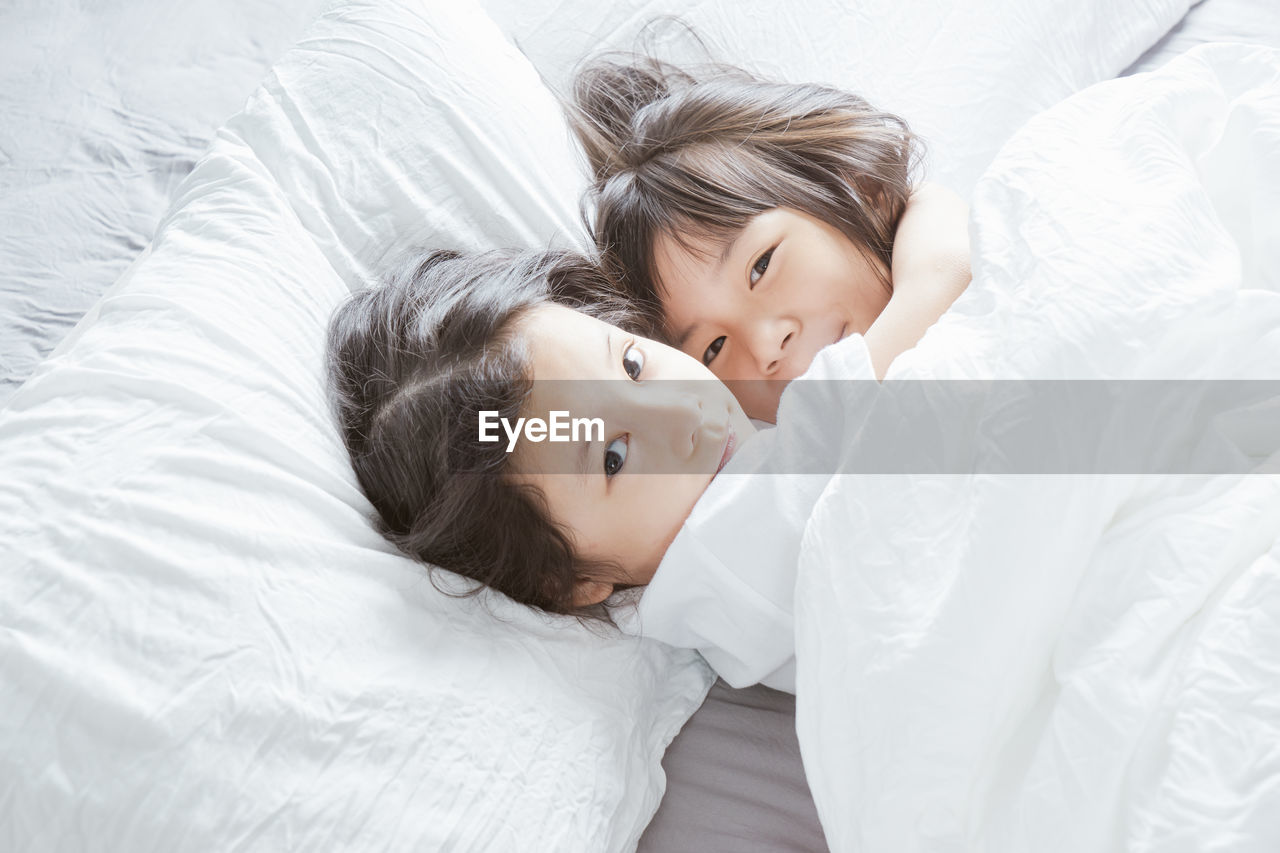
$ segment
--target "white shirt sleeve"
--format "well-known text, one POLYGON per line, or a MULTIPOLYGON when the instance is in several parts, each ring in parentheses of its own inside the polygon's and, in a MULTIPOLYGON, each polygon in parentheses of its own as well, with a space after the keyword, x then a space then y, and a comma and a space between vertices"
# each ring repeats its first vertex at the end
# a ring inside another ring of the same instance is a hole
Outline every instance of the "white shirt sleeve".
MULTIPOLYGON (((758 433, 743 445, 700 498, 635 607, 615 610, 615 618, 623 630, 701 652, 717 673, 735 688, 760 683, 794 693, 794 592, 800 545, 813 506, 827 486, 835 466, 828 457, 839 452, 846 432, 847 385, 831 382, 807 383, 801 392, 794 382, 783 395, 777 428, 758 433)), ((821 352, 802 380, 874 377, 862 337, 855 335, 821 352)))

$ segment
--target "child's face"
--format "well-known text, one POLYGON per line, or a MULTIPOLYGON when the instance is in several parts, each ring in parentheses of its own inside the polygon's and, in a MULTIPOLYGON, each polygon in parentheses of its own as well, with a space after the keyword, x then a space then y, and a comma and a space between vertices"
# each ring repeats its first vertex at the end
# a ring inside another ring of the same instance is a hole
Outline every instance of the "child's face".
MULTIPOLYGON (((650 582, 664 553, 704 490, 735 449, 755 431, 730 391, 697 361, 670 347, 634 335, 570 309, 548 304, 535 309, 521 322, 520 333, 531 353, 534 386, 523 416, 547 419, 552 411, 566 411, 574 418, 601 418, 604 434, 569 442, 517 442, 512 463, 518 480, 536 485, 545 496, 552 519, 569 530, 579 555, 620 565, 621 575, 612 579, 616 584, 639 585, 650 582)), ((613 591, 610 583, 582 583, 576 603, 580 606, 600 602, 613 591)))
POLYGON ((784 384, 805 372, 819 350, 853 333, 864 333, 883 310, 890 297, 874 264, 838 229, 801 211, 778 207, 755 216, 728 247, 707 239, 693 239, 691 252, 665 233, 655 244, 655 263, 663 286, 663 308, 676 337, 676 347, 705 364, 733 389, 748 415, 773 423, 784 384))

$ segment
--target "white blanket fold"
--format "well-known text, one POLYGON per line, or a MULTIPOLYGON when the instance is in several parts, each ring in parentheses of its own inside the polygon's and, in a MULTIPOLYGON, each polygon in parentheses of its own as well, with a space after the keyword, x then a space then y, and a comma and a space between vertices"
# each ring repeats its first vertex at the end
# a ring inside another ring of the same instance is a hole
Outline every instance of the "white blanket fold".
MULTIPOLYGON (((1192 451, 1219 454, 1224 446, 1272 473, 1144 476, 1123 471, 1064 476, 991 473, 835 476, 817 500, 801 540, 795 596, 798 729, 809 780, 832 850, 1280 850, 1280 475, 1276 410, 1256 407, 1212 420, 1212 436, 1192 451)), ((1153 74, 1101 84, 1036 118, 1009 143, 977 188, 973 206, 974 280, 968 292, 915 349, 894 363, 888 380, 1197 380, 1280 379, 1280 52, 1209 45, 1153 74)), ((994 446, 973 442, 975 459, 994 446)))

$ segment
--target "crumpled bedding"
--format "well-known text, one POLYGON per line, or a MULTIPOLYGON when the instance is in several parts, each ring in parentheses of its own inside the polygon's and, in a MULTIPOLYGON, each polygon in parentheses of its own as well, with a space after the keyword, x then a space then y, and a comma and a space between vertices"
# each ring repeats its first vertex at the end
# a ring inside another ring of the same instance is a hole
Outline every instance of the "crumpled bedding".
MULTIPOLYGON (((281 4, 226 0, 211 5, 166 3, 161 0, 111 0, 90 5, 60 2, 18 3, 0 10, 0 153, 0 406, 155 236, 156 224, 180 182, 207 148, 215 129, 243 103, 270 65, 333 0, 305 0, 281 4)), ((897 0, 862 1, 856 8, 834 1, 807 4, 803 15, 778 15, 770 2, 689 4, 680 0, 633 0, 604 4, 581 0, 486 0, 481 5, 504 36, 528 55, 547 81, 561 91, 573 63, 597 48, 631 48, 637 29, 655 15, 676 14, 691 22, 724 55, 783 78, 827 79, 879 97, 920 124, 917 129, 938 144, 932 154, 936 178, 967 190, 1003 140, 1027 117, 1087 84, 1114 76, 1179 20, 1189 0, 1154 0, 1132 7, 1094 1, 1095 13, 1082 15, 1080 2, 1046 0, 1029 16, 1020 0, 985 3, 982 17, 935 0, 916 0, 909 15, 897 0), (1035 68, 1035 76, 1011 80, 1010 68, 1035 68)))
MULTIPOLYGON (((801 544, 796 591, 797 726, 808 779, 832 850, 1147 851, 1202 850, 1271 851, 1280 839, 1280 410, 1247 410, 1262 419, 1212 422, 1214 441, 1227 441, 1256 473, 1032 475, 991 471, 1010 399, 1001 399, 964 448, 972 454, 972 473, 835 476, 813 507, 801 544)), ((917 347, 893 363, 885 386, 994 378, 1048 380, 1279 379, 1280 360, 1280 51, 1217 44, 1196 50, 1157 73, 1100 84, 1036 118, 1009 143, 976 188, 972 211, 974 281, 967 292, 917 347)))
POLYGON ((151 246, 0 412, 0 850, 154 851, 291 850, 634 850, 662 795, 662 751, 705 696, 712 679, 696 655, 537 613, 492 593, 457 599, 470 585, 407 558, 378 534, 329 410, 324 381, 325 328, 334 308, 396 249, 479 245, 486 234, 515 246, 566 245, 575 226, 580 177, 555 103, 533 70, 474 5, 355 0, 325 14, 280 62, 180 186, 151 246))
POLYGON ((241 106, 273 61, 283 54, 330 0, 301 0, 281 4, 231 0, 208 4, 175 4, 159 0, 104 0, 92 3, 9 3, 0 12, 0 139, 0 406, 4 403, 110 285, 148 245, 175 190, 207 148, 217 127, 241 106))
POLYGON ((1154 70, 1198 45, 1220 42, 1250 44, 1274 47, 1280 46, 1280 6, 1267 0, 1198 0, 1174 27, 1123 72, 1122 76, 1154 70))
MULTIPOLYGON (((320 321, 342 292, 375 272, 386 242, 542 245, 572 241, 580 177, 553 105, 528 66, 513 70, 502 32, 552 77, 550 55, 630 42, 612 15, 638 21, 657 4, 484 3, 492 21, 465 4, 444 4, 399 29, 421 52, 362 50, 362 40, 319 29, 273 72, 243 118, 217 138, 211 164, 184 183, 219 123, 326 0, 272 7, 233 1, 201 9, 134 1, 81 6, 20 4, 1 13, 3 113, 16 119, 0 127, 0 409, 0 501, 4 583, 1 718, 23 738, 3 755, 4 845, 18 850, 67 845, 134 850, 419 846, 628 849, 662 789, 656 753, 707 688, 706 669, 690 655, 595 641, 500 610, 506 627, 494 628, 481 608, 436 599, 420 574, 369 533, 361 501, 332 455, 314 371, 320 321), (111 280, 137 258, 137 265, 18 397, 9 396, 111 280), (269 152, 279 129, 315 134, 301 147, 228 169, 227 150, 269 152), (329 124, 359 97, 352 82, 365 84, 363 107, 386 106, 374 121, 329 124), (611 667, 635 674, 632 693, 581 673, 611 667), (435 63, 412 90, 398 82, 422 60, 435 63), (433 50, 438 36, 455 46, 447 57, 433 50), (539 34, 523 29, 526 14, 539 16, 539 34), (172 196, 175 213, 156 223, 172 196)), ((1027 17, 1016 0, 986 6, 998 28, 970 16, 903 16, 893 0, 850 13, 836 2, 784 22, 798 44, 856 34, 864 49, 819 67, 858 89, 863 69, 913 103, 922 121, 967 131, 938 165, 966 164, 971 179, 1023 117, 1088 82, 1112 75, 1181 15, 1187 0, 1164 0, 1082 17, 1079 4, 1056 0, 1027 17), (915 46, 942 32, 961 33, 945 53, 897 52, 875 34, 882 19, 915 46), (1007 73, 1047 39, 1057 47, 1034 81, 1007 73), (926 88, 932 59, 960 72, 926 88), (1018 50, 965 36, 1000 31, 1018 50), (953 103, 982 99, 982 110, 957 112, 953 103)), ((738 5, 702 4, 697 22, 726 27, 713 38, 766 72, 796 77, 831 58, 751 49, 779 45, 776 26, 761 28, 738 5)), ((330 14, 330 24, 395 28, 406 4, 355 2, 330 14)))

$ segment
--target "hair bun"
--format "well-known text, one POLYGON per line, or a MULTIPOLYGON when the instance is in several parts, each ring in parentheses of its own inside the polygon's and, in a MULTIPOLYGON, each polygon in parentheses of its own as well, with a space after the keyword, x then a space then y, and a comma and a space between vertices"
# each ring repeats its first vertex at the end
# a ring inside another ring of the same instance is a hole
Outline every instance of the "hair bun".
POLYGON ((599 182, 628 167, 628 150, 634 148, 637 116, 648 106, 663 99, 676 89, 685 87, 696 82, 689 74, 675 66, 650 57, 627 55, 625 63, 603 57, 594 59, 576 73, 573 90, 573 104, 570 110, 572 127, 586 153, 594 180, 599 182))

